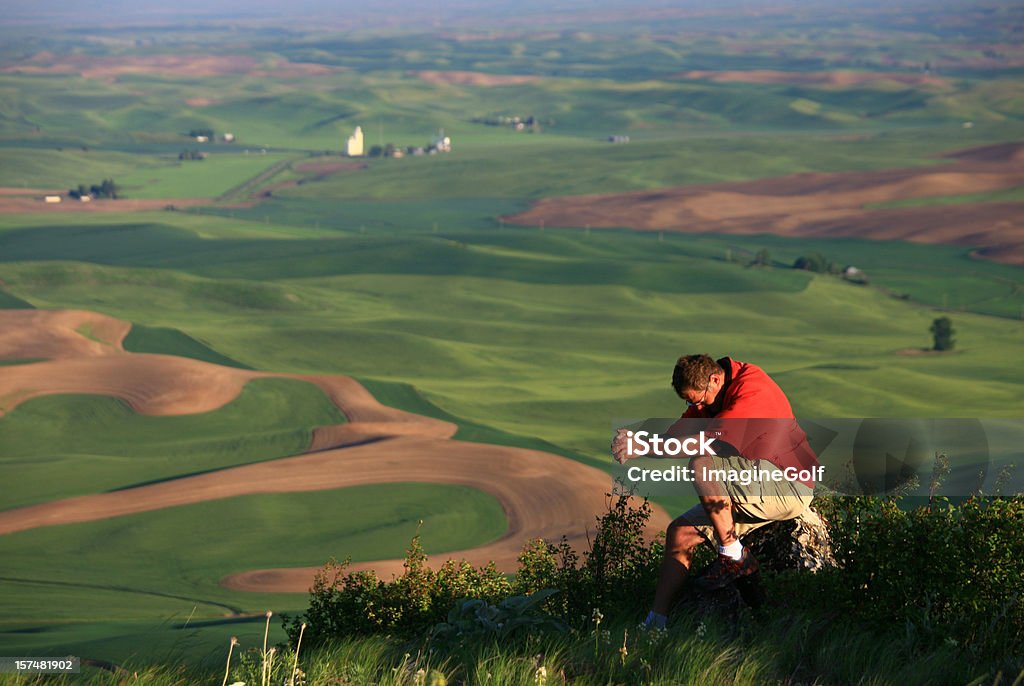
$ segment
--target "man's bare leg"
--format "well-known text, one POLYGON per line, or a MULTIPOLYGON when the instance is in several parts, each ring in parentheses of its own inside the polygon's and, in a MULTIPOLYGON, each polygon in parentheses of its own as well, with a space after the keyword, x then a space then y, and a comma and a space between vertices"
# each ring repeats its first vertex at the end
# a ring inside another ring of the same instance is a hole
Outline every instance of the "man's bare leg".
POLYGON ((665 553, 661 565, 652 611, 667 617, 673 602, 681 589, 692 562, 693 550, 699 545, 707 542, 704 536, 683 517, 679 517, 670 524, 666 533, 665 553))
POLYGON ((722 484, 716 481, 706 481, 702 478, 705 467, 714 467, 711 459, 706 456, 700 456, 691 460, 690 466, 695 476, 695 487, 698 493, 700 502, 709 518, 720 546, 727 546, 738 540, 735 531, 731 498, 725 494, 722 484))
MULTIPOLYGON (((673 602, 683 585, 692 562, 693 550, 699 545, 709 541, 682 516, 670 523, 666 533, 666 547, 659 574, 652 611, 662 619, 667 617, 673 602)), ((727 546, 738 541, 733 520, 731 500, 724 492, 721 484, 697 478, 695 484, 701 504, 708 516, 720 546, 727 546)), ((696 457, 689 463, 695 475, 703 475, 703 467, 713 465, 708 457, 696 457)))

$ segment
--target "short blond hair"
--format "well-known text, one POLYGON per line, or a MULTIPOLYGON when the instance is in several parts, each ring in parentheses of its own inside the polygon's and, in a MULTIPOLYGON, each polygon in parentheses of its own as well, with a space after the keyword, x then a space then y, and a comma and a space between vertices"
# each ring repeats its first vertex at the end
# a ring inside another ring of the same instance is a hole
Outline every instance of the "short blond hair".
POLYGON ((677 394, 681 396, 688 390, 701 390, 707 386, 713 374, 725 374, 722 368, 709 354, 693 354, 680 357, 677 362, 673 372, 672 385, 677 394))

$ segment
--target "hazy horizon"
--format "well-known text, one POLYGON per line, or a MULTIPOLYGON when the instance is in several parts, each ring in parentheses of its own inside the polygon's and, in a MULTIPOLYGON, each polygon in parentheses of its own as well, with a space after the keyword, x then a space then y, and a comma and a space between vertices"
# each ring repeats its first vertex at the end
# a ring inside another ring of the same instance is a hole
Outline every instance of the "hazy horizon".
POLYGON ((122 27, 132 25, 175 24, 186 25, 193 22, 213 22, 220 25, 252 22, 262 24, 272 22, 281 28, 318 26, 325 29, 382 28, 435 30, 439 28, 531 28, 539 30, 557 29, 590 24, 650 23, 655 25, 664 20, 687 20, 701 24, 708 20, 770 18, 775 21, 798 22, 812 16, 826 19, 870 9, 887 14, 991 6, 987 3, 961 2, 929 3, 919 0, 894 5, 880 2, 861 2, 855 6, 830 0, 775 2, 768 0, 724 0, 716 3, 705 0, 647 0, 638 3, 625 0, 558 0, 554 3, 537 0, 498 4, 474 0, 381 0, 370 5, 352 0, 298 0, 285 4, 275 0, 254 0, 242 4, 234 0, 183 0, 173 5, 153 0, 110 0, 86 6, 76 0, 11 0, 7 4, 1 26, 122 27))

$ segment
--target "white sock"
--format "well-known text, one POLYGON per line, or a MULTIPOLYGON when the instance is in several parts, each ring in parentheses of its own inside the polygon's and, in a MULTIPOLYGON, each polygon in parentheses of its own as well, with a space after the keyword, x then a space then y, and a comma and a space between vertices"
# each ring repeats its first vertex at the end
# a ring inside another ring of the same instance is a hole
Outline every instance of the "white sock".
POLYGON ((667 621, 667 616, 657 613, 651 610, 644 622, 644 626, 647 628, 652 628, 661 630, 665 629, 667 621))
POLYGON ((730 544, 725 546, 719 545, 719 553, 737 561, 742 557, 743 544, 737 539, 730 544))

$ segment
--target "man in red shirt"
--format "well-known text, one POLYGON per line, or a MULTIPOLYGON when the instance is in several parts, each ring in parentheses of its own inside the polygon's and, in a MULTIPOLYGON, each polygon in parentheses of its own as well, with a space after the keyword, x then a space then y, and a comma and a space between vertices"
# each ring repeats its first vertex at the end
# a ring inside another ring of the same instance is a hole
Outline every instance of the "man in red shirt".
MULTIPOLYGON (((698 583, 705 589, 719 588, 758 571, 758 560, 740 543, 740 537, 767 523, 795 518, 804 513, 812 499, 817 460, 795 420, 788 399, 776 383, 758 366, 726 358, 715 360, 705 354, 680 357, 673 373, 672 386, 688 406, 680 419, 668 430, 667 436, 693 435, 697 423, 705 434, 715 436, 716 454, 696 455, 689 464, 700 503, 673 521, 667 529, 665 553, 651 613, 645 624, 663 629, 672 603, 681 588, 692 561, 693 550, 702 543, 718 542, 719 557, 698 583), (746 475, 745 479, 721 478, 725 475, 746 475)), ((633 457, 627 448, 627 432, 620 428, 611 447, 616 460, 621 463, 633 457)))

